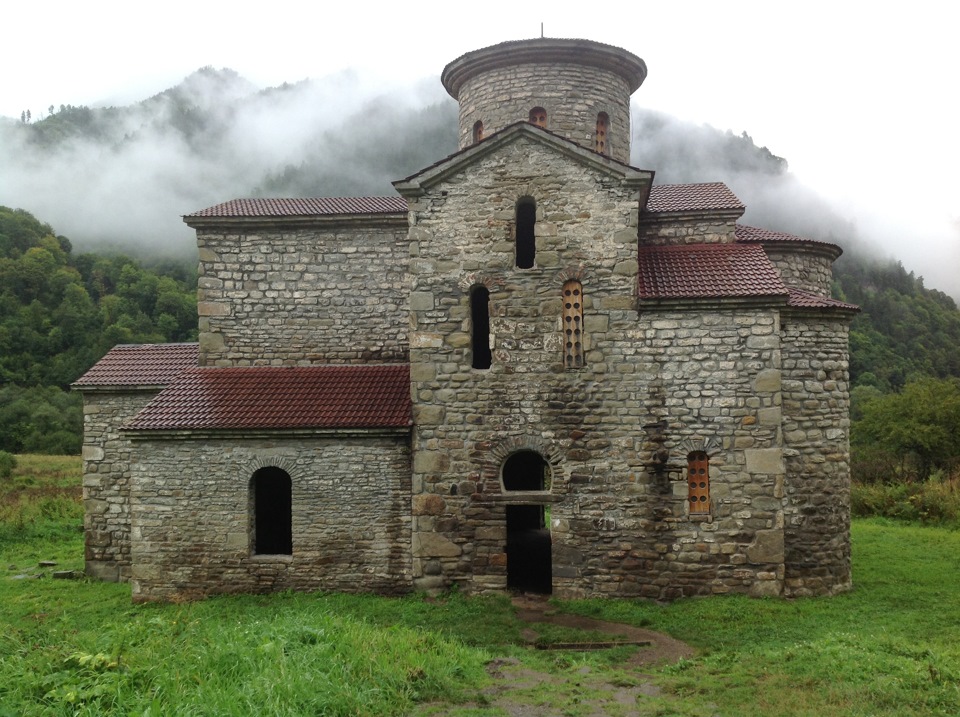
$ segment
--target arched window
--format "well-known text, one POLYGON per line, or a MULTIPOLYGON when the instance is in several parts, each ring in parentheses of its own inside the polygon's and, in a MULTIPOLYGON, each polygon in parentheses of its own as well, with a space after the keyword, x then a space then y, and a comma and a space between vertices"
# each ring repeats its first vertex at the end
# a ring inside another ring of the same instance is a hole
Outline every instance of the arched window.
POLYGON ((529 113, 529 122, 542 128, 547 128, 547 111, 542 107, 537 106, 531 109, 529 113))
POLYGON ((504 491, 539 491, 550 490, 550 472, 548 463, 540 454, 532 450, 521 450, 511 455, 504 463, 502 469, 502 476, 504 491))
POLYGON ((479 120, 474 123, 473 128, 473 143, 475 144, 481 141, 484 137, 484 130, 482 121, 479 120))
POLYGON ((709 460, 707 454, 702 451, 696 451, 689 454, 687 458, 688 462, 688 494, 689 514, 710 514, 709 479, 709 460))
POLYGON ((584 362, 583 331, 583 293, 581 281, 569 280, 563 285, 562 294, 562 316, 564 347, 564 364, 566 368, 581 368, 584 362))
POLYGON ((519 200, 516 206, 515 236, 516 246, 516 267, 521 268, 532 268, 534 265, 536 250, 535 236, 536 208, 535 201, 528 196, 519 200))
POLYGON ((292 555, 292 484, 290 476, 284 470, 274 467, 266 467, 255 471, 251 482, 253 529, 253 554, 270 555, 292 555))
POLYGON ((472 367, 476 369, 489 369, 492 361, 492 355, 489 338, 490 334, 489 307, 489 290, 483 286, 476 286, 471 290, 470 301, 472 333, 471 337, 472 357, 472 367))
POLYGON ((595 148, 597 152, 605 155, 609 155, 609 150, 607 137, 609 126, 609 118, 608 114, 604 112, 600 112, 597 117, 595 140, 595 148))

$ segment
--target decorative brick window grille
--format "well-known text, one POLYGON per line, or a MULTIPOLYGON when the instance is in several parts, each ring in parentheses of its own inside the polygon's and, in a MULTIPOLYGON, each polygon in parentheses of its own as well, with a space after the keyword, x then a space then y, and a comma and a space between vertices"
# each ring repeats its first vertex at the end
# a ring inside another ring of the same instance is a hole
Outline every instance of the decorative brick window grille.
POLYGON ((475 144, 481 141, 484 137, 484 130, 482 121, 479 120, 474 123, 473 128, 473 143, 475 144))
POLYGON ((597 117, 595 140, 595 148, 598 153, 608 155, 609 151, 607 138, 609 125, 609 116, 604 112, 600 112, 597 117))
POLYGON ((255 472, 251 481, 253 530, 253 553, 261 555, 292 555, 292 484, 290 476, 286 471, 276 467, 264 467, 255 472))
POLYGON ((528 196, 517 201, 515 221, 515 237, 516 267, 525 269, 534 267, 536 250, 535 235, 536 213, 536 205, 534 200, 528 196))
POLYGON ((562 295, 562 318, 564 346, 564 364, 566 368, 579 368, 583 366, 583 291, 581 282, 574 280, 569 280, 563 284, 562 295))
POLYGON ((694 515, 705 515, 710 513, 709 480, 709 457, 704 451, 694 451, 687 456, 688 466, 687 473, 689 514, 694 515))
POLYGON ((533 107, 529 113, 529 122, 540 127, 545 129, 547 126, 547 113, 545 109, 541 107, 533 107))
POLYGON ((472 359, 472 367, 476 369, 489 369, 492 362, 492 354, 490 344, 489 297, 489 290, 483 286, 476 286, 471 290, 470 299, 472 333, 471 337, 472 359))

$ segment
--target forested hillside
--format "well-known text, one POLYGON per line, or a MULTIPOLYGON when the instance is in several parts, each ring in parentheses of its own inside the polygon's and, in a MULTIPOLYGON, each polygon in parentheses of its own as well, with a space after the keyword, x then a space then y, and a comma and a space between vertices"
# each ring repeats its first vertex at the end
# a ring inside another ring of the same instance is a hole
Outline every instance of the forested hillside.
MULTIPOLYGON (((115 343, 188 340, 196 330, 193 234, 179 221, 179 215, 235 197, 390 194, 391 183, 456 150, 456 104, 437 89, 409 96, 358 94, 350 76, 259 90, 230 70, 203 68, 177 86, 131 106, 117 108, 53 107, 31 121, 0 121, 0 197, 30 195, 30 206, 50 211, 38 220, 23 210, 0 209, 0 450, 75 451, 79 446, 79 398, 63 390, 115 343), (45 221, 54 223, 87 251, 79 253, 45 221), (143 257, 168 257, 145 266, 143 257)), ((633 108, 632 165, 655 170, 657 183, 725 181, 748 207, 743 222, 840 244, 846 252, 835 265, 834 296, 863 307, 851 330, 851 380, 856 418, 873 398, 899 394, 918 380, 960 378, 960 313, 950 295, 925 288, 923 280, 893 259, 879 258, 866 237, 790 173, 787 161, 743 135, 692 124, 639 106, 633 108)))
POLYGON ((69 240, 25 211, 0 207, 0 450, 55 453, 79 451, 80 412, 78 395, 65 393, 68 386, 115 344, 192 340, 196 333, 195 271, 187 263, 147 268, 125 255, 74 254, 69 240))

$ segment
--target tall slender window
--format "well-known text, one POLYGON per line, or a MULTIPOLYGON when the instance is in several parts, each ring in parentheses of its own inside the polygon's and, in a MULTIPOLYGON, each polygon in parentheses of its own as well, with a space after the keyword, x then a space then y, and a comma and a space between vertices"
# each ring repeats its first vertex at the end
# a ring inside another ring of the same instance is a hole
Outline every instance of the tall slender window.
POLYGON ((489 292, 485 286, 476 286, 470 292, 472 335, 471 339, 472 353, 472 367, 476 369, 489 369, 492 361, 492 354, 490 345, 489 292))
POLYGON ((290 475, 283 470, 275 467, 264 467, 254 473, 251 486, 253 503, 253 553, 258 554, 292 554, 292 485, 290 475))
POLYGON ((542 107, 537 106, 531 109, 529 113, 529 122, 542 128, 547 128, 547 111, 542 107))
POLYGON ((696 451, 688 454, 688 493, 689 513, 704 515, 710 513, 709 481, 709 460, 707 454, 702 451, 696 451))
POLYGON ((597 152, 605 155, 609 155, 609 150, 607 137, 609 126, 609 118, 608 114, 604 112, 600 112, 597 117, 595 140, 595 148, 597 152))
POLYGON ((479 120, 474 123, 473 130, 473 143, 475 144, 481 141, 484 137, 484 130, 482 121, 479 120))
POLYGON ((515 224, 516 238, 516 267, 521 268, 532 268, 534 265, 536 250, 535 236, 536 208, 535 201, 528 196, 519 200, 516 206, 516 219, 515 224))
POLYGON ((562 294, 562 314, 564 349, 564 363, 566 368, 581 368, 584 362, 583 333, 583 293, 581 281, 569 280, 563 285, 562 294))

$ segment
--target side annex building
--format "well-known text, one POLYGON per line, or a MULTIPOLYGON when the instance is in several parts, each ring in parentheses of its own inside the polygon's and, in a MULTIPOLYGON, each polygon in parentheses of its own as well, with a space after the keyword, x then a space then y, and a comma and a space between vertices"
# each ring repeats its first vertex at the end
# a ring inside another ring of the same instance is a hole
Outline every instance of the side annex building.
POLYGON ((656 185, 653 172, 629 166, 630 97, 647 76, 644 61, 625 50, 590 41, 542 38, 477 49, 447 64, 440 80, 459 104, 459 151, 394 184, 395 197, 232 200, 183 217, 197 231, 199 343, 117 346, 73 385, 85 397, 84 482, 86 572, 101 579, 130 581, 134 600, 185 600, 218 593, 287 590, 367 591, 388 594, 456 587, 470 593, 529 590, 570 598, 593 596, 670 598, 731 592, 762 596, 829 595, 850 588, 848 327, 857 307, 830 298, 832 263, 842 251, 832 244, 742 225, 742 202, 723 183, 656 185))

